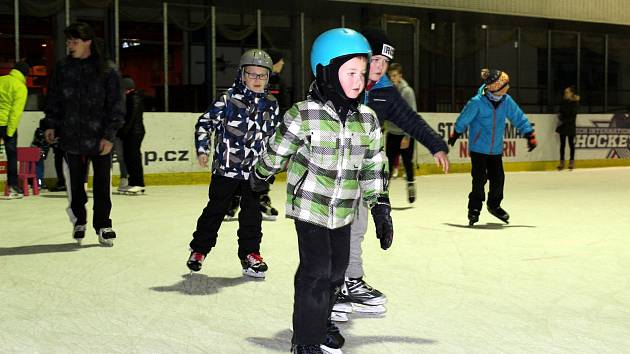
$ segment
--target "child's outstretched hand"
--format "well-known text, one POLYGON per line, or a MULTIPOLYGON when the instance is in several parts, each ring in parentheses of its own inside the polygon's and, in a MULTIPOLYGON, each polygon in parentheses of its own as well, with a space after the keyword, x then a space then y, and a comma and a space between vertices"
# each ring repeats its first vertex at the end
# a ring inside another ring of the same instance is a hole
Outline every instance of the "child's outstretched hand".
POLYGON ((380 196, 378 203, 372 207, 371 212, 375 225, 377 238, 380 240, 380 245, 383 250, 387 250, 391 245, 393 241, 393 224, 391 216, 391 207, 388 199, 380 196))
POLYGON ((442 168, 442 169, 444 173, 448 173, 449 169, 449 161, 448 157, 446 153, 442 151, 438 151, 438 152, 434 154, 434 159, 437 165, 442 168))
POLYGON ((207 167, 208 165, 208 155, 206 154, 199 154, 197 157, 199 165, 203 167, 207 167))

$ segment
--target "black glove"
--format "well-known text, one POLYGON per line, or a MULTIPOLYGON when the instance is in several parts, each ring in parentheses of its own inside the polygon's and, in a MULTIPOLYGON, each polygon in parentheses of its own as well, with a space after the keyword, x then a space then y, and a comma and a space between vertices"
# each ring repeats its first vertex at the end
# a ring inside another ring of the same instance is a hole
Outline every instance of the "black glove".
POLYGON ((448 140, 448 144, 453 147, 456 141, 461 135, 462 134, 455 131, 453 131, 449 136, 448 140))
POLYGON ((269 177, 270 182, 266 180, 257 173, 255 169, 250 173, 249 181, 252 191, 256 193, 263 193, 269 191, 270 187, 269 187, 275 179, 273 175, 270 179, 269 177))
POLYGON ((533 132, 531 132, 526 134, 523 136, 527 139, 528 151, 529 152, 530 152, 537 147, 537 143, 535 133, 533 132))
POLYGON ((390 215, 391 207, 387 198, 380 197, 376 205, 372 207, 371 212, 375 225, 377 238, 380 240, 380 245, 383 250, 387 250, 391 245, 393 241, 393 224, 392 219, 390 215))

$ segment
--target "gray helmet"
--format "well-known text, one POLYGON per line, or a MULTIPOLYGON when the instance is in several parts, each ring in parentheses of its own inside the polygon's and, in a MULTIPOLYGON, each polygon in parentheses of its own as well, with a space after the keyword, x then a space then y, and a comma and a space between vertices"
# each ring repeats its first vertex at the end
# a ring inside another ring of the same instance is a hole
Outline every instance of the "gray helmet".
POLYGON ((271 72, 273 64, 271 57, 265 51, 258 49, 250 49, 243 54, 240 59, 240 67, 247 66, 258 66, 266 68, 271 72))

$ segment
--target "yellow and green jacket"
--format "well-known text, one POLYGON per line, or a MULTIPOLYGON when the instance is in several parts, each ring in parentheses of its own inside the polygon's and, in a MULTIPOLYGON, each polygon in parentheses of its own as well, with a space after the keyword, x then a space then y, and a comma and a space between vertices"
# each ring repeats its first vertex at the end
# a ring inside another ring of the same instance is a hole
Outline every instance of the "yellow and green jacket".
POLYGON ((8 75, 0 76, 0 126, 7 126, 7 135, 12 137, 17 129, 27 100, 27 93, 26 80, 23 74, 19 71, 13 68, 8 75))

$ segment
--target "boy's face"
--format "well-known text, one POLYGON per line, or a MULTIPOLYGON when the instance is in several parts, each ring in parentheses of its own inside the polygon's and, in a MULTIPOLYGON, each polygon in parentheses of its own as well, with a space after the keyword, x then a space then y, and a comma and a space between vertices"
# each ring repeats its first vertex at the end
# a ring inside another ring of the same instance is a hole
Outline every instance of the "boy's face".
POLYGON ((388 73, 389 77, 394 84, 397 85, 399 84, 402 78, 402 74, 397 70, 389 70, 388 73))
POLYGON ((68 50, 71 56, 76 59, 84 59, 88 58, 91 54, 90 48, 92 41, 90 40, 85 40, 74 38, 67 38, 66 43, 68 50))
POLYGON ((389 60, 388 58, 382 55, 375 55, 371 57, 370 65, 369 78, 370 81, 378 82, 381 78, 387 71, 389 60))
POLYGON ((364 57, 355 57, 345 62, 340 68, 338 72, 340 84, 346 96, 351 99, 357 98, 361 93, 365 86, 365 78, 367 63, 367 59, 364 57))
POLYGON ((269 76, 269 70, 265 68, 257 66, 244 66, 242 74, 245 85, 248 89, 256 93, 263 93, 267 84, 269 76))

